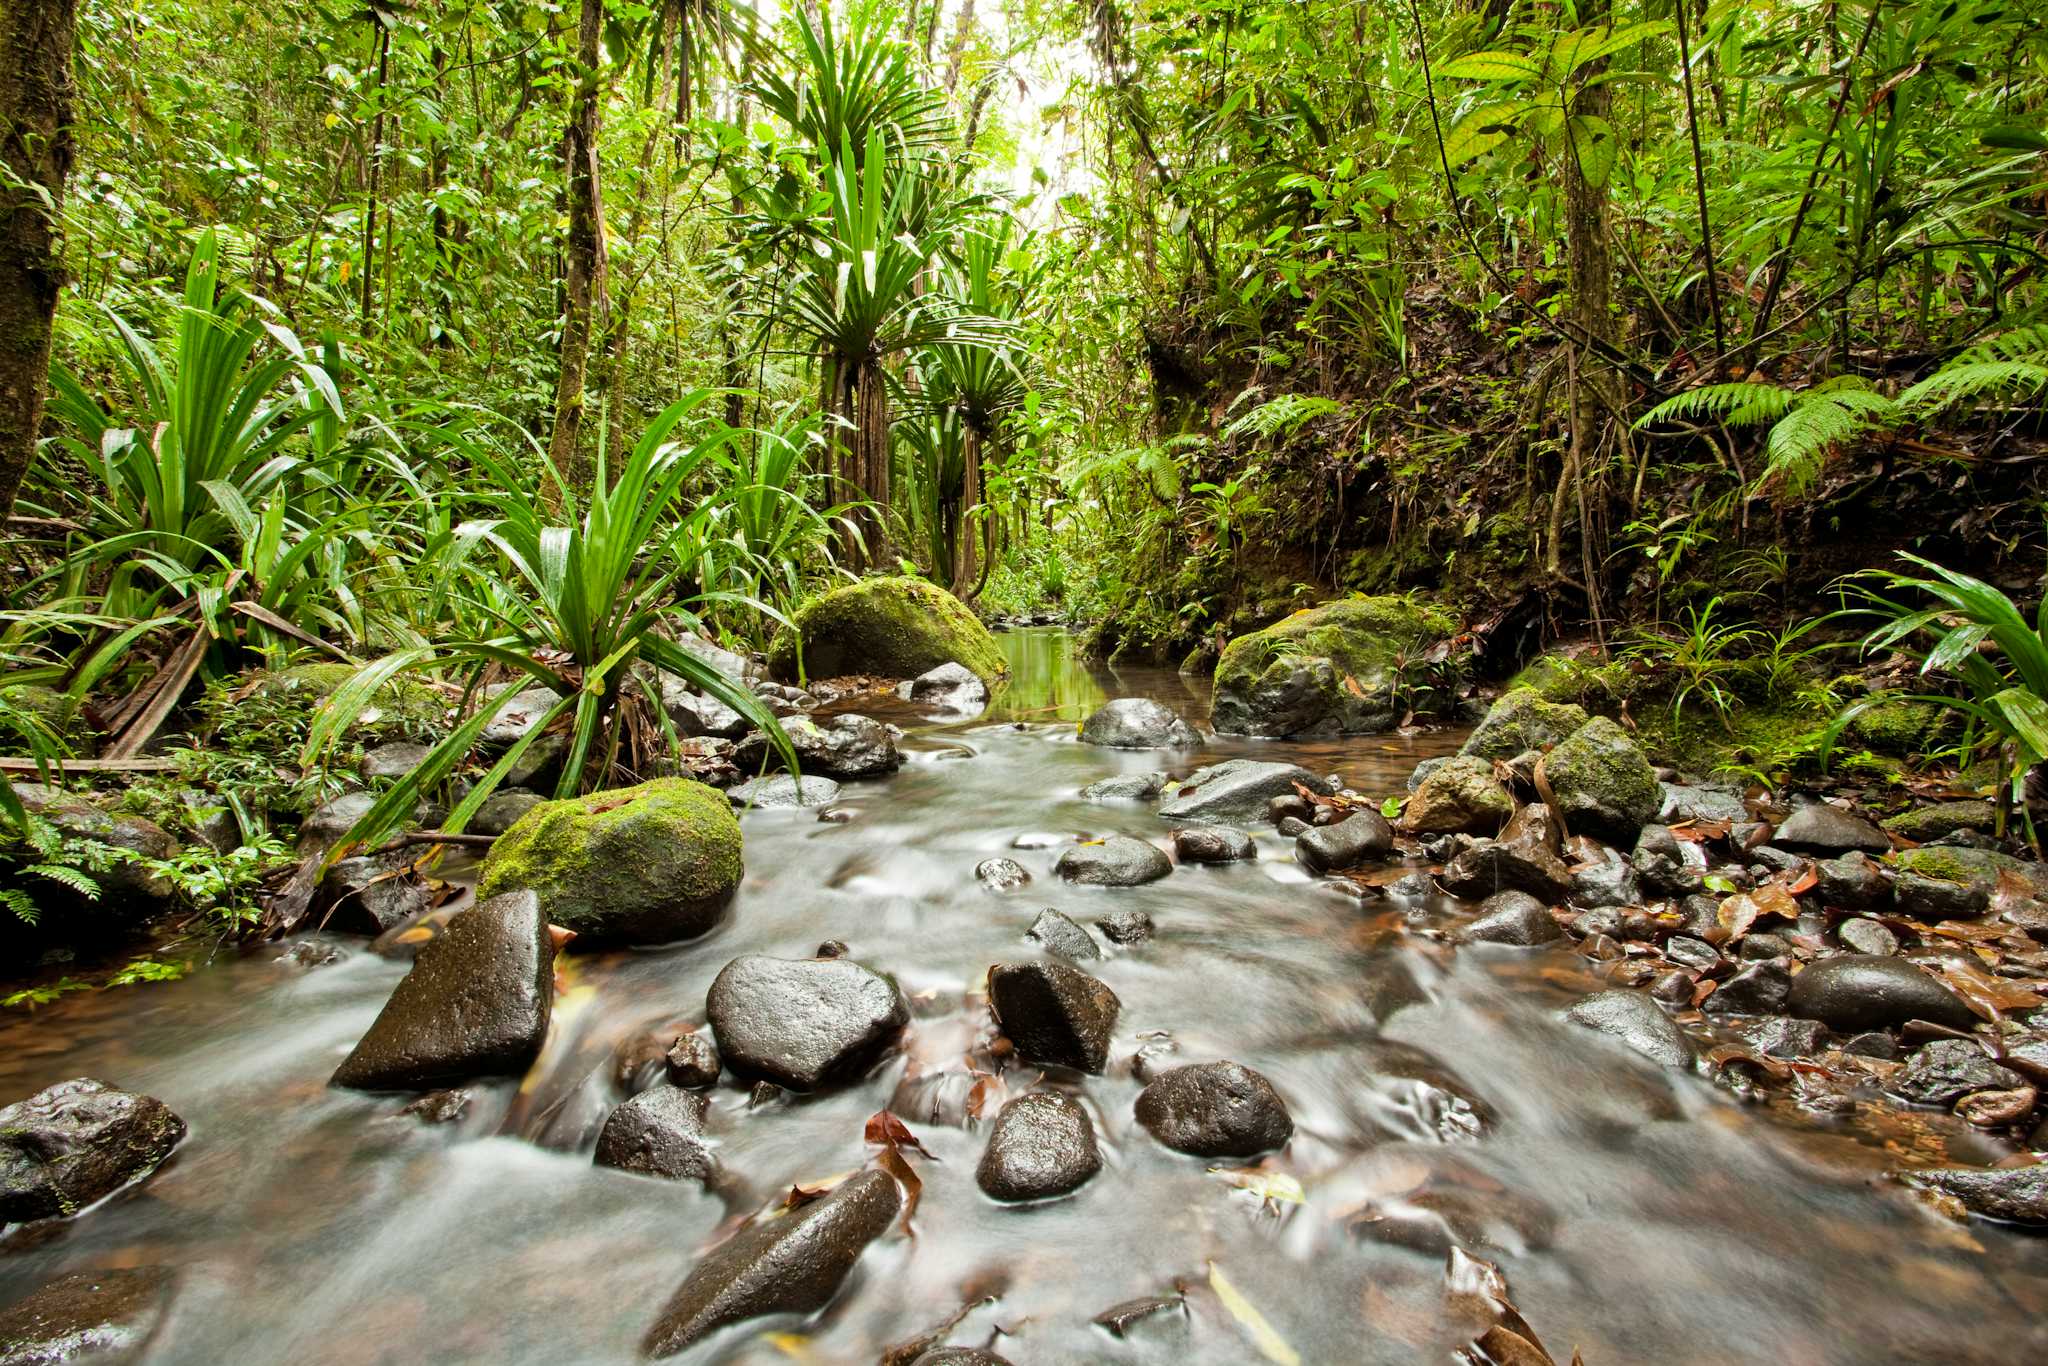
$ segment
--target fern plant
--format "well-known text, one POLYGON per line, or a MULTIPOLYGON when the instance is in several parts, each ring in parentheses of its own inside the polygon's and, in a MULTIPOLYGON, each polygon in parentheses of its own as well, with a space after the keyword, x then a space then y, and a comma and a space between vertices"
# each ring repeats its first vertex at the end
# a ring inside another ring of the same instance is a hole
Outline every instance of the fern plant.
POLYGON ((1964 350, 1930 377, 1912 386, 1900 396, 1900 407, 1924 416, 1995 397, 2024 403, 2048 392, 2048 322, 2007 332, 1964 350))
POLYGON ((1737 427, 1770 425, 1764 469, 1755 482, 1758 488, 1777 480, 1785 495, 1797 496, 1813 486, 1829 455, 1859 437, 1895 427, 1903 416, 1901 403, 1879 392, 1859 376, 1838 376, 1801 391, 1756 381, 1713 384, 1682 393, 1654 407, 1637 422, 1638 429, 1669 421, 1710 420, 1737 427))

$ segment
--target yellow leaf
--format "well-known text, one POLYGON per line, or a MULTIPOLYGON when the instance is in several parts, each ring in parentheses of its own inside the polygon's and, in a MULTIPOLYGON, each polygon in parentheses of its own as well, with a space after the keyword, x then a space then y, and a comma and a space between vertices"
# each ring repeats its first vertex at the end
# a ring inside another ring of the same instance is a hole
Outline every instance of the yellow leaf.
POLYGON ((352 271, 352 262, 344 260, 339 266, 339 282, 345 284, 349 281, 352 271))
POLYGON ((1217 1264, 1212 1261, 1209 1265, 1209 1284, 1223 1305, 1250 1334, 1256 1347, 1265 1359, 1283 1366, 1300 1366, 1301 1358, 1277 1333, 1260 1313, 1224 1275, 1217 1264))
POLYGON ((1210 1173, 1219 1177, 1232 1186, 1269 1201, 1305 1204, 1305 1193, 1298 1180, 1289 1174, 1252 1168, 1240 1169, 1209 1168, 1210 1173))
POLYGON ((817 1359, 812 1351, 808 1337, 802 1334, 785 1332, 778 1332, 765 1335, 768 1342, 787 1356, 799 1361, 809 1362, 817 1359))

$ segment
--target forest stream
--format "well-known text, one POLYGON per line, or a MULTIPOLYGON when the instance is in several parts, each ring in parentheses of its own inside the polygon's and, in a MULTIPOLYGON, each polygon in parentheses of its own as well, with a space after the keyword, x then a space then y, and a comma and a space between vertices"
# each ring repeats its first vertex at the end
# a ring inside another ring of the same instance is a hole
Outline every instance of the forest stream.
MULTIPOLYGON (((328 1077, 375 1017, 406 966, 335 936, 336 962, 276 943, 231 951, 172 985, 82 994, 0 1020, 0 1095, 21 1096, 81 1074, 161 1098, 188 1121, 191 1136, 157 1176, 84 1218, 15 1228, 0 1257, 0 1302, 78 1269, 169 1268, 174 1289, 145 1359, 162 1362, 632 1361, 664 1302, 707 1247, 742 1217, 877 1159, 866 1121, 890 1109, 920 1144, 891 1153, 922 1186, 906 1220, 875 1242, 821 1316, 743 1322, 691 1349, 692 1362, 873 1362, 968 1310, 946 1337, 1023 1363, 1443 1360, 1474 1333, 1445 1279, 1453 1247, 1501 1268, 1522 1317, 1560 1361, 1734 1363, 2020 1362, 2048 1344, 2048 1244, 1991 1224, 1950 1225, 1883 1174, 1900 1166, 1996 1162, 2003 1150, 1946 1113, 1877 1108, 1818 1118, 1781 1099, 1749 1104, 1697 1073, 1656 1067, 1559 1013, 1605 981, 1568 941, 1536 950, 1446 944, 1455 904, 1308 874, 1266 825, 1255 861, 1188 867, 1140 888, 1065 887, 1051 865, 1074 836, 1128 833, 1164 846, 1171 828, 1145 805, 1081 800, 1083 784, 1160 765, 1160 756, 1078 745, 1075 724, 1109 696, 1148 695, 1202 720, 1205 684, 1163 671, 1090 672, 1057 629, 999 636, 1013 673, 988 713, 963 723, 898 710, 906 764, 890 779, 849 785, 827 821, 810 809, 744 813, 746 880, 720 929, 675 949, 562 956, 552 1035, 526 1080, 473 1085, 461 1115, 439 1124, 401 1113, 407 1098, 332 1088, 328 1077), (913 1013, 901 1047, 859 1082, 808 1097, 752 1093, 727 1075, 706 1124, 722 1174, 709 1190, 592 1166, 592 1145, 643 1040, 701 1026, 711 979, 741 953, 800 958, 829 939, 900 984, 913 1013), (985 979, 990 964, 1039 958, 1025 931, 1049 905, 1086 924, 1112 911, 1147 911, 1156 933, 1084 965, 1122 998, 1110 1061, 1100 1077, 993 1062, 985 979), (1147 1067, 1228 1058, 1268 1076, 1294 1115, 1292 1142, 1259 1164, 1182 1156, 1152 1141, 1132 1116, 1147 1067), (975 1171, 996 1104, 1039 1085, 1072 1094, 1094 1118, 1105 1169, 1065 1199, 1004 1206, 977 1190, 975 1171), (976 865, 999 855, 1021 862, 1031 882, 999 893, 976 881, 976 865), (1111 1306, 1156 1296, 1168 1302, 1113 1329, 1092 1321, 1111 1306)), ((1372 793, 1400 793, 1413 766, 1463 738, 1450 731, 1313 743, 1213 740, 1203 757, 1286 757, 1372 793)))

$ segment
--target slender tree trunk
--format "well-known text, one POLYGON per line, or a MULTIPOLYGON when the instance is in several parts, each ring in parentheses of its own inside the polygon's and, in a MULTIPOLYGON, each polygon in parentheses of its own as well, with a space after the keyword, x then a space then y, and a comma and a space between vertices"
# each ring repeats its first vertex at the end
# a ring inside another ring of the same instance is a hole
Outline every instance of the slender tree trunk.
POLYGON ((886 561, 886 513, 890 503, 890 418, 885 377, 878 359, 864 357, 857 359, 834 358, 830 363, 833 461, 843 501, 863 503, 847 517, 857 536, 842 547, 842 554, 857 571, 886 561))
POLYGON ((379 105, 373 121, 367 168, 367 209, 364 221, 361 250, 360 321, 362 332, 368 334, 374 301, 376 269, 377 223, 380 205, 383 141, 385 124, 384 93, 388 70, 391 31, 374 11, 369 19, 377 35, 377 52, 376 95, 379 105))
MULTIPOLYGON (((1560 139, 1565 183, 1567 249, 1573 319, 1591 344, 1612 349, 1616 340, 1612 290, 1613 268, 1606 183, 1589 180, 1569 138, 1560 139)), ((1605 419, 1620 406, 1611 368, 1589 349, 1576 369, 1571 456, 1563 473, 1563 482, 1575 485, 1580 506, 1592 505, 1583 486, 1595 466, 1605 419)), ((1571 112, 1575 117, 1606 120, 1611 104, 1609 84, 1584 84, 1573 98, 1571 112)), ((1605 0, 1590 0, 1580 8, 1580 24, 1590 26, 1606 23, 1608 10, 1605 0)), ((1583 520, 1579 530, 1582 546, 1589 545, 1595 529, 1583 520)), ((1604 60, 1583 73, 1589 81, 1606 70, 1604 60)), ((1553 543, 1551 557, 1554 572, 1559 547, 1553 543)))
MULTIPOLYGON (((595 314, 605 304, 605 253, 598 148, 600 118, 603 0, 582 0, 577 49, 579 80, 565 129, 563 152, 569 219, 564 246, 564 301, 559 370, 549 454, 560 479, 573 489, 588 489, 592 472, 582 444, 585 381, 595 314)), ((551 485, 551 496, 559 498, 563 491, 551 485)))
POLYGON ((72 120, 75 0, 5 0, 0 5, 0 163, 6 174, 0 182, 0 522, 11 514, 20 487, 36 451, 50 366, 52 321, 64 279, 58 218, 73 157, 72 120))
POLYGON ((952 591, 965 600, 973 596, 979 571, 979 529, 987 525, 986 513, 977 519, 973 514, 983 501, 982 484, 982 435, 972 421, 963 422, 962 448, 963 454, 963 474, 958 506, 958 516, 953 538, 953 563, 951 567, 950 584, 952 591))

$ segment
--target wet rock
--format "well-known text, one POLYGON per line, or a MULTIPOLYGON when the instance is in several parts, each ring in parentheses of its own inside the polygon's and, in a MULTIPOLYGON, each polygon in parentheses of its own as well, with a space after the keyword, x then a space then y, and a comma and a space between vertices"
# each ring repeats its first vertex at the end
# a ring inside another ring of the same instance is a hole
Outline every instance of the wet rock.
POLYGON ((599 1134, 594 1157, 595 1165, 669 1179, 711 1182, 718 1164, 703 1139, 703 1126, 709 1103, 703 1092, 659 1085, 636 1095, 614 1109, 599 1134))
POLYGON ((977 713, 987 706, 989 695, 987 684, 969 668, 957 662, 949 661, 910 680, 904 687, 905 695, 912 701, 958 713, 977 713))
POLYGON ((1869 910, 1883 905, 1889 898, 1890 888, 1881 866, 1861 851, 1852 851, 1840 857, 1821 860, 1815 866, 1817 881, 1814 891, 1823 905, 1852 910, 1869 910))
POLYGON ((1494 894, 1481 903, 1478 916, 1459 930, 1456 936, 1460 942, 1496 944, 1529 947, 1557 941, 1564 934, 1543 902, 1524 892, 1510 890, 1494 894))
POLYGON ((1275 796, 1296 795, 1296 783, 1313 791, 1323 790, 1320 778, 1299 765, 1244 759, 1232 759, 1196 770, 1157 811, 1165 820, 1208 823, 1242 823, 1257 820, 1275 796))
POLYGON ((1393 850, 1394 832, 1387 820, 1376 811, 1358 810, 1335 824, 1310 829, 1296 838, 1296 859, 1315 872, 1327 872, 1351 867, 1388 856, 1393 850))
POLYGON ((1067 882, 1096 886, 1134 886, 1158 880, 1170 874, 1173 866, 1167 855, 1151 843, 1130 836, 1117 835, 1101 840, 1073 846, 1062 852, 1055 865, 1055 871, 1067 882))
POLYGON ((1094 801, 1128 800, 1133 801, 1155 800, 1164 790, 1167 776, 1162 772, 1155 771, 1141 774, 1120 775, 1099 780, 1082 788, 1080 794, 1083 798, 1094 801))
POLYGON ((1490 760, 1460 755, 1435 768, 1418 786, 1403 812, 1402 827, 1414 833, 1463 833, 1491 835, 1499 831, 1516 812, 1516 803, 1496 777, 1490 760))
POLYGON ((1695 980, 1691 974, 1682 970, 1674 969, 1653 975, 1647 987, 1649 994, 1658 1001, 1680 1008, 1690 1008, 1695 980))
POLYGON ((939 1347, 927 1351, 915 1358, 910 1366, 1012 1366, 1007 1359, 985 1350, 961 1347, 939 1347))
POLYGON ((376 937, 400 926, 427 908, 431 899, 427 886, 413 870, 413 856, 403 850, 385 854, 358 855, 337 862, 322 881, 310 908, 313 925, 330 931, 376 937))
POLYGON ((1062 962, 1000 964, 989 969, 990 1004, 998 1025, 1026 1062, 1069 1067, 1097 1075, 1103 1071, 1121 1004, 1114 992, 1104 983, 1062 962))
POLYGON ((1261 630, 1229 640, 1218 657, 1212 718, 1218 732, 1280 737, 1372 733, 1393 729, 1405 710, 1396 694, 1404 682, 1404 662, 1456 631, 1456 623, 1445 614, 1405 597, 1348 599, 1294 614, 1261 630))
POLYGON ((1616 858, 1577 867, 1572 870, 1571 900, 1578 905, 1594 908, 1614 908, 1639 904, 1644 898, 1636 869, 1631 864, 1616 858))
POLYGON ((981 861, 975 868, 976 879, 988 890, 999 892, 1013 890, 1028 884, 1031 880, 1029 872, 1015 861, 1004 856, 981 861))
POLYGON ((295 943, 278 956, 276 961, 296 968, 307 969, 329 966, 344 960, 349 955, 338 945, 307 939, 295 943))
POLYGON ((1870 956, 1889 956, 1898 953, 1899 941, 1894 933, 1877 921, 1860 918, 1853 918, 1843 922, 1837 929, 1836 934, 1841 943, 1856 954, 1870 956))
POLYGON ((0 1312, 0 1366, 49 1366, 83 1360, 128 1361, 138 1359, 156 1330, 172 1284, 172 1273, 160 1268, 102 1270, 70 1274, 52 1282, 0 1312))
POLYGON ((1256 846, 1250 834, 1236 827, 1219 825, 1192 827, 1175 831, 1173 835, 1176 855, 1184 864, 1215 864, 1256 859, 1256 846))
POLYGON ((1080 731, 1080 739, 1083 743, 1119 749, 1160 749, 1185 750, 1200 747, 1203 742, 1199 733, 1171 709, 1150 698, 1128 697, 1111 700, 1087 718, 1080 731))
POLYGON ((1699 843, 1679 839, 1666 825, 1645 825, 1639 836, 1630 860, 1643 887, 1657 897, 1675 897, 1700 892, 1707 869, 1707 861, 1699 843))
POLYGON ((1971 1040, 1939 1039, 1918 1048, 1887 1084, 1887 1091, 1902 1100, 1919 1105, 1947 1107, 1969 1094, 1980 1091, 2010 1089, 2024 1085, 2024 1079, 2016 1072, 1993 1061, 1977 1043, 1971 1040))
POLYGON ((1026 935, 1026 939, 1048 952, 1072 961, 1089 961, 1101 958, 1101 952, 1093 939, 1083 927, 1057 910, 1047 909, 1041 912, 1026 935))
POLYGON ((1838 855, 1852 851, 1883 853, 1891 851, 1891 841, 1876 825, 1859 815, 1824 802, 1812 802, 1795 808, 1777 828, 1771 842, 1779 847, 1801 853, 1838 855))
POLYGON ((1557 831, 1545 807, 1534 803, 1521 809, 1496 841, 1478 844, 1453 857, 1439 880, 1447 892, 1465 899, 1480 900, 1504 890, 1521 890, 1550 905, 1564 901, 1572 889, 1572 876, 1558 855, 1557 831))
POLYGON ((851 952, 850 948, 844 941, 836 940, 828 940, 820 942, 812 956, 823 959, 829 959, 847 957, 851 952))
POLYGON ((1850 1037, 1841 1046, 1841 1051, 1848 1054, 1887 1060, 1897 1059, 1899 1052, 1898 1041, 1891 1034, 1884 1032, 1865 1032, 1850 1037))
POLYGON ((737 741, 752 728, 752 723, 734 708, 672 675, 664 675, 661 681, 661 697, 662 705, 678 735, 684 737, 711 737, 737 741))
POLYGON ((1900 1179, 1954 1198, 1970 1213, 1997 1221, 2033 1226, 2048 1226, 2048 1163, 1999 1169, 1949 1168, 1894 1173, 1900 1179))
POLYGON ((1780 1017, 1769 1020, 1756 1030, 1753 1040, 1755 1046, 1764 1056, 1785 1059, 1810 1057, 1822 1051, 1828 1036, 1826 1028, 1817 1021, 1780 1017))
POLYGON ((982 1191, 1001 1201, 1039 1200, 1067 1194, 1082 1185, 1100 1170, 1102 1162, 1091 1120, 1081 1105, 1063 1094, 1041 1091, 1018 1097, 1005 1104, 997 1116, 976 1175, 982 1191))
POLYGON ((481 805, 466 827, 470 833, 485 835, 502 835, 530 811, 547 800, 541 794, 525 788, 504 788, 492 793, 481 805))
POLYGON ((480 899, 523 888, 536 893, 548 921, 577 932, 583 948, 614 944, 658 944, 696 937, 708 931, 721 916, 743 874, 740 827, 725 794, 688 779, 670 778, 538 805, 496 841, 484 861, 477 885, 480 899))
POLYGON ((716 1085, 722 1069, 722 1062, 713 1044, 700 1034, 694 1032, 680 1035, 666 1052, 663 1059, 667 1078, 672 1086, 688 1089, 703 1089, 716 1085))
POLYGON ((1575 1023, 1613 1037, 1646 1058, 1666 1066, 1687 1067, 1695 1060, 1695 1050, 1679 1026, 1649 997, 1636 991, 1617 989, 1596 993, 1581 999, 1566 1011, 1566 1017, 1575 1023))
POLYGON ((1973 919, 1989 913, 1990 891, 1981 884, 1951 881, 1908 871, 1900 874, 1893 887, 1895 905, 1900 914, 1918 921, 1932 923, 1955 919, 1973 919))
POLYGON ((1990 832, 1996 828, 1996 809, 1990 801, 1965 800, 1939 803, 1909 810, 1882 821, 1883 830, 1922 844, 1963 831, 1990 832))
POLYGON ((1958 1029, 1971 1029, 1976 1017, 1962 1001, 1928 972, 1902 958, 1860 955, 1831 957, 1808 965, 1794 980, 1786 1004, 1792 1014, 1821 1021, 1838 1032, 1847 1033, 1898 1026, 1916 1018, 1958 1029))
POLYGON ((1119 1339, 1126 1337, 1134 1326, 1146 1319, 1168 1313, 1179 1315, 1185 1314, 1185 1301, 1174 1297, 1145 1297, 1119 1303, 1095 1316, 1091 1321, 1119 1339))
POLYGON ((806 1092, 859 1079, 895 1042, 910 1018, 908 1007, 894 983, 850 959, 784 959, 747 954, 730 962, 715 979, 707 996, 707 1016, 725 1067, 740 1078, 765 1080, 789 1089, 806 1092))
POLYGON ((1800 871, 1808 862, 1805 856, 1769 845, 1760 845, 1748 850, 1748 856, 1753 865, 1752 872, 1761 869, 1763 874, 1774 873, 1794 873, 1800 871))
POLYGON ((1286 1105, 1265 1076, 1239 1064, 1227 1061, 1187 1065, 1163 1072, 1142 1090, 1134 1107, 1137 1119, 1162 1145, 1200 1157, 1250 1157, 1286 1145, 1295 1128, 1286 1105))
POLYGON ((810 1313, 829 1303, 867 1245, 891 1226, 901 1208, 902 1194, 893 1179, 879 1170, 858 1172, 824 1196, 778 1218, 755 1221, 705 1256, 684 1281, 643 1343, 645 1354, 657 1358, 675 1355, 718 1328, 771 1313, 810 1313))
POLYGON ((424 1124, 438 1125, 456 1122, 466 1114, 472 1101, 472 1095, 467 1089, 450 1088, 429 1092, 406 1104, 398 1113, 402 1117, 415 1119, 424 1124))
POLYGON ((1891 861, 1901 876, 1908 874, 1980 886, 1989 893, 1997 890, 2002 875, 2008 874, 2025 888, 2038 893, 2041 885, 2038 876, 2040 865, 2030 865, 2000 852, 1952 845, 1928 845, 1901 851, 1891 861))
POLYGON ((497 894, 451 917, 442 933, 420 948, 411 971, 398 984, 380 1014, 332 1078, 335 1085, 361 1090, 424 1090, 481 1076, 522 1075, 539 1051, 547 1031, 553 996, 554 944, 539 899, 529 890, 497 894))
POLYGON ((2006 1089, 1979 1091, 1966 1096, 1954 1104, 1955 1113, 1971 1125, 1983 1128, 1997 1128, 2018 1124, 2030 1117, 2039 1098, 2039 1092, 2032 1085, 2006 1089))
POLYGON ((153 1173, 187 1135, 182 1119, 156 1098, 117 1089, 87 1077, 55 1084, 26 1099, 0 1109, 0 1225, 66 1217, 153 1173))
POLYGON ((1723 960, 1719 951, 1710 943, 1689 935, 1674 935, 1665 944, 1665 956, 1673 962, 1701 973, 1709 973, 1719 968, 1723 960))
POLYGON ((1314 809, 1308 799, 1296 792, 1270 798, 1267 803, 1267 819, 1275 824, 1291 817, 1306 824, 1314 809))
MULTIPOLYGON (((494 715, 479 736, 479 744, 491 752, 501 752, 527 736, 540 724, 546 715, 562 698, 552 689, 544 685, 522 689, 494 715)), ((499 689, 489 693, 493 701, 503 690, 499 689)))
POLYGON ((1586 723, 1545 756, 1544 772, 1559 810, 1572 832, 1600 835, 1621 843, 1633 841, 1641 827, 1654 821, 1663 804, 1663 790, 1652 766, 1628 732, 1607 717, 1597 717, 1586 723))
MULTIPOLYGON (((896 771, 902 759, 888 727, 871 717, 843 712, 821 721, 803 715, 785 719, 782 726, 804 774, 842 780, 880 777, 896 771)), ((762 732, 754 731, 736 744, 732 761, 743 771, 754 771, 763 766, 780 767, 781 757, 762 732)))
POLYGON ((986 683, 992 684, 1007 671, 1001 652, 987 628, 957 598, 929 582, 907 577, 882 577, 863 580, 810 598, 794 615, 793 628, 779 632, 768 653, 773 676, 784 681, 867 674, 888 678, 915 678, 948 663, 960 664, 986 683))
POLYGON ((839 798, 841 785, 831 779, 807 773, 800 778, 787 774, 774 774, 756 778, 729 789, 727 795, 734 806, 750 806, 756 809, 791 809, 827 807, 839 798))
POLYGON ((1120 945, 1136 944, 1150 939, 1154 932, 1154 924, 1149 914, 1140 909, 1129 908, 1115 911, 1098 919, 1095 924, 1111 942, 1120 945))
POLYGON ((1586 723, 1588 714, 1578 705, 1547 702, 1534 688, 1516 688, 1502 695, 1491 707, 1459 752, 1487 760, 1508 760, 1527 751, 1538 750, 1560 743, 1586 723))
POLYGON ((1749 814, 1739 792, 1724 788, 1663 783, 1663 801, 1656 819, 1667 825, 1690 821, 1726 821, 1732 824, 1749 821, 1749 814))
MULTIPOLYGON (((138 815, 109 812, 77 796, 38 782, 15 780, 11 787, 25 810, 44 819, 65 836, 90 840, 154 860, 166 860, 178 853, 178 842, 158 824, 138 815)), ((170 881, 139 864, 118 863, 93 875, 105 895, 141 903, 141 910, 153 911, 174 898, 177 891, 170 881)))
POLYGON ((432 746, 423 743, 408 741, 394 741, 366 750, 362 757, 360 772, 366 781, 375 782, 395 780, 406 776, 426 760, 432 751, 432 746))
POLYGON ((1791 975, 1784 961, 1775 958, 1754 963, 1725 980, 1714 993, 1707 997, 1701 1009, 1710 1014, 1760 1015, 1777 1013, 1784 1008, 1792 983, 1791 975))
POLYGON ((1276 825, 1276 832, 1284 838, 1295 839, 1313 828, 1307 820, 1292 815, 1281 818, 1276 825))
MULTIPOLYGON (((1406 782, 1406 790, 1411 794, 1417 792, 1425 781, 1434 773, 1450 761, 1453 756, 1438 756, 1420 761, 1412 770, 1406 782)), ((1306 803, 1299 814, 1306 814, 1306 803)), ((1290 814, 1276 812, 1276 819, 1278 814, 1290 814)))

